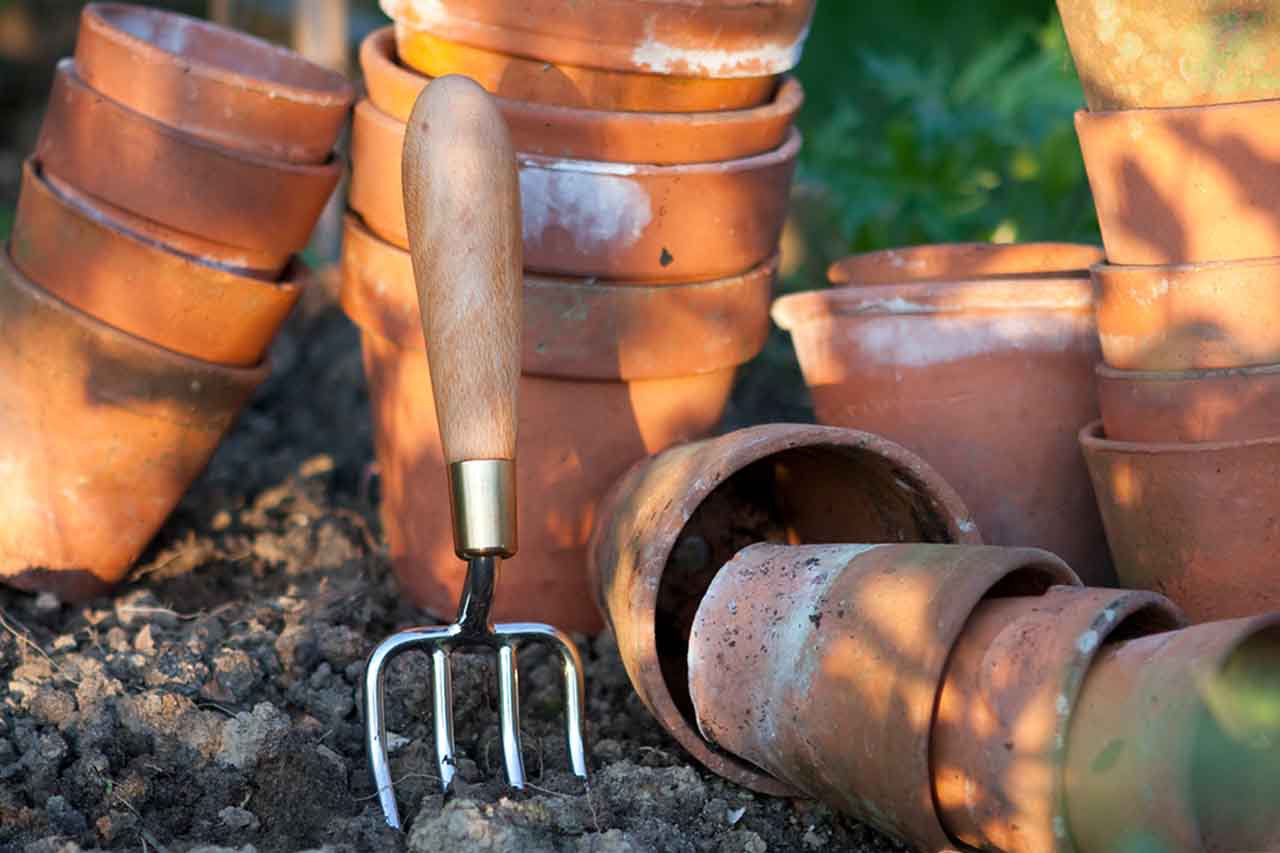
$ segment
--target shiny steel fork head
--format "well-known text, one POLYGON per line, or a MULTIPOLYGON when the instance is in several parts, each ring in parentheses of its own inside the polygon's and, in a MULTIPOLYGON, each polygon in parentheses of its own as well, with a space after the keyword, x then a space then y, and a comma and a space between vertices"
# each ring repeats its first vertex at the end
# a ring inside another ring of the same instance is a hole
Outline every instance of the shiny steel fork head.
POLYGON ((456 772, 450 658, 455 649, 481 647, 495 650, 498 658, 499 717, 504 761, 508 783, 519 790, 525 786, 519 719, 518 674, 516 644, 524 640, 549 644, 561 658, 566 712, 566 736, 571 769, 579 778, 587 778, 584 725, 584 678, 580 655, 570 637, 552 626, 538 623, 489 623, 489 612, 497 571, 497 558, 479 557, 469 560, 467 576, 456 622, 447 626, 414 628, 398 632, 381 643, 368 658, 363 684, 367 754, 377 794, 388 826, 401 829, 388 756, 384 704, 384 679, 387 663, 401 653, 413 649, 428 651, 432 659, 433 717, 436 758, 442 790, 448 792, 456 772))

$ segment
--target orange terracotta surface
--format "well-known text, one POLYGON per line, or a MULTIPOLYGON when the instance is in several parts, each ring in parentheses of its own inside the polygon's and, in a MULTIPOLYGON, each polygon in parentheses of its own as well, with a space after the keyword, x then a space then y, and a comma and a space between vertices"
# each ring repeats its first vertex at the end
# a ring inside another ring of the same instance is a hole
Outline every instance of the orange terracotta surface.
POLYGON ((35 155, 49 173, 89 195, 168 227, 220 243, 287 255, 303 248, 342 171, 342 162, 334 157, 325 165, 304 165, 265 160, 208 142, 145 117, 93 91, 77 76, 73 61, 63 59, 58 68, 35 155))
POLYGON ((754 77, 784 73, 798 63, 813 13, 814 0, 701 0, 693 3, 680 0, 593 0, 589 4, 574 0, 381 0, 381 9, 396 22, 408 28, 426 31, 454 42, 548 62, 668 75, 716 78, 754 77))
POLYGON ((1079 276, 1095 264, 1106 260, 1100 247, 1083 244, 1061 243, 1025 243, 1003 244, 974 242, 925 245, 881 250, 853 255, 833 263, 828 272, 828 281, 835 285, 853 284, 857 285, 890 284, 912 281, 958 281, 988 278, 1025 277, 1029 274, 1052 277, 1079 276))
POLYGON ((1280 531, 1275 523, 1275 507, 1280 504, 1280 436, 1244 441, 1188 443, 1143 443, 1109 440, 1098 422, 1084 428, 1080 435, 1119 578, 1125 587, 1154 590, 1171 598, 1196 622, 1256 615, 1280 608, 1276 549, 1280 544, 1280 531))
POLYGON ((701 733, 722 749, 760 767, 799 790, 924 851, 955 850, 935 805, 930 753, 936 706, 948 658, 975 607, 998 586, 1005 594, 1038 595, 1055 585, 1080 583, 1072 571, 1055 556, 1039 550, 917 543, 794 546, 758 543, 742 550, 717 574, 699 605, 688 645, 689 686, 701 733))
POLYGON ((635 466, 613 484, 598 511, 589 551, 589 572, 595 595, 615 635, 625 669, 643 704, 687 751, 708 768, 727 779, 762 793, 794 795, 795 786, 748 756, 736 756, 711 744, 699 734, 690 692, 690 632, 701 601, 717 573, 741 548, 754 542, 827 543, 851 539, 866 542, 981 542, 980 534, 959 497, 925 462, 897 445, 868 433, 809 425, 772 424, 744 429, 719 437, 672 448, 635 466))
POLYGON ((1158 265, 1280 257, 1280 184, 1275 179, 1275 163, 1280 161, 1280 99, 1248 103, 1179 108, 1076 113, 1075 121, 1109 262, 1116 264, 1158 265))
POLYGON ((88 86, 131 110, 202 139, 260 157, 298 163, 322 163, 328 159, 341 132, 355 95, 353 87, 342 75, 312 63, 292 51, 236 31, 184 15, 120 3, 90 3, 82 11, 75 53, 77 71, 88 86))
MULTIPOLYGON (((519 155, 525 268, 538 273, 647 282, 691 282, 738 275, 761 264, 776 253, 801 138, 793 131, 784 147, 766 154, 727 162, 670 166, 631 165, 519 155)), ((356 108, 352 142, 352 177, 348 202, 376 235, 399 247, 408 249, 401 178, 404 125, 363 100, 356 108)))
POLYGON ((1101 263, 1093 269, 1098 327, 1104 359, 1109 366, 1126 370, 1171 371, 1258 366, 1280 361, 1280 258, 1247 261, 1165 266, 1122 266, 1101 263))
POLYGON ((103 324, 39 289, 14 268, 6 252, 0 252, 0 419, 0 465, 6 485, 0 492, 0 581, 30 591, 50 591, 69 600, 100 595, 125 574, 207 462, 238 413, 268 373, 266 364, 250 369, 219 366, 181 356, 103 324))
POLYGON ((63 197, 41 178, 36 165, 29 160, 24 167, 22 187, 8 248, 14 264, 22 274, 58 298, 108 324, 176 352, 219 364, 249 367, 258 364, 299 297, 308 272, 299 260, 294 266, 292 279, 277 284, 237 275, 175 253, 122 231, 102 212, 63 197))
POLYGON ((1172 372, 1124 371, 1098 366, 1099 401, 1106 435, 1122 441, 1139 442, 1187 442, 1238 441, 1280 436, 1280 364, 1263 367, 1172 372))
MULTIPOLYGON (((517 151, 563 158, 663 165, 731 160, 772 151, 783 144, 805 97, 797 79, 786 76, 761 106, 749 109, 686 113, 656 112, 628 112, 545 105, 524 100, 498 99, 499 108, 506 119, 517 151)), ((373 31, 360 46, 360 61, 372 105, 400 122, 406 122, 418 94, 431 79, 398 64, 391 27, 373 31)))

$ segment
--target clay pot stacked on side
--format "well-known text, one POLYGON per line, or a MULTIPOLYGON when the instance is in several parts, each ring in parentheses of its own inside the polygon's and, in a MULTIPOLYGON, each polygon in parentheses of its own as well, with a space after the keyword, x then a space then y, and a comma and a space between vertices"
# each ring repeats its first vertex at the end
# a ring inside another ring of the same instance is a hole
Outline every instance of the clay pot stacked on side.
POLYGON ((773 308, 774 321, 791 333, 820 423, 869 430, 919 453, 958 489, 990 544, 1042 548, 1065 558, 1090 584, 1109 585, 1114 578, 1094 496, 1076 438, 1079 429, 1098 417, 1093 371, 1099 357, 1088 268, 1103 256, 1097 247, 1069 244, 944 244, 883 251, 854 256, 834 264, 828 274, 834 288, 782 297, 773 308))
POLYGON ((417 605, 443 616, 455 609, 466 567, 453 556, 448 506, 437 498, 445 478, 409 255, 400 176, 406 123, 418 94, 436 76, 464 73, 495 93, 518 153, 526 272, 523 373, 520 404, 520 549, 497 594, 495 619, 536 619, 576 631, 597 632, 603 623, 587 592, 585 546, 603 491, 636 460, 676 443, 708 435, 721 418, 737 367, 754 357, 765 344, 779 239, 800 140, 792 125, 803 99, 799 82, 782 76, 797 57, 812 3, 706 4, 725 27, 723 44, 704 30, 690 43, 727 58, 774 43, 771 59, 716 75, 600 64, 580 51, 601 50, 601 63, 616 62, 628 37, 640 50, 651 11, 665 22, 704 13, 685 4, 610 2, 584 6, 553 1, 514 6, 505 3, 383 4, 397 24, 369 35, 359 53, 369 96, 355 108, 349 214, 344 247, 344 307, 361 330, 383 486, 383 516, 398 582, 417 605), (519 24, 519 49, 500 38, 519 24))
POLYGON ((0 495, 0 581, 77 598, 99 593, 122 578, 205 463, 267 372, 266 350, 306 284, 307 270, 293 255, 303 247, 342 169, 332 150, 355 94, 345 79, 265 42, 180 15, 104 2, 83 9, 75 56, 60 62, 36 150, 25 165, 15 221, 0 266, 0 465, 6 484, 0 495))

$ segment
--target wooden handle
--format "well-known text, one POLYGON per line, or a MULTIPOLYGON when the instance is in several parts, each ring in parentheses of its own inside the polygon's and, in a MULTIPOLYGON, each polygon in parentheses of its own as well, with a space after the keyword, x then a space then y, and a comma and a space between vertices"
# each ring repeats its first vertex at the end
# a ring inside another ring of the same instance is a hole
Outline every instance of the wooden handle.
POLYGON ((522 233, 517 167, 507 127, 490 96, 468 77, 448 76, 433 80, 418 97, 407 125, 402 170, 408 236, 446 464, 481 459, 515 460, 521 343, 522 233))

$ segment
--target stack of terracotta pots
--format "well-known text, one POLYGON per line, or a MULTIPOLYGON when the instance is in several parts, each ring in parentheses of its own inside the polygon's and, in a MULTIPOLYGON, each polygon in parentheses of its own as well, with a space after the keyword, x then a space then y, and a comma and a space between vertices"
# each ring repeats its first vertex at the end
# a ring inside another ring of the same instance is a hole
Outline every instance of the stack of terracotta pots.
POLYGON ((791 334, 819 422, 875 432, 920 454, 952 484, 970 507, 988 543, 1038 547, 1063 556, 1091 583, 1108 586, 1114 578, 1094 496, 1076 438, 1079 429, 1099 416, 1093 373, 1099 357, 1088 268, 1103 257, 1099 248, 1085 245, 1042 243, 1000 245, 975 243, 922 246, 856 255, 833 264, 828 275, 833 288, 782 297, 773 307, 773 319, 791 334))
POLYGON ((300 294, 307 271, 293 256, 303 247, 341 171, 332 150, 355 93, 344 79, 276 46, 187 17, 120 4, 91 4, 84 9, 74 58, 60 62, 37 149, 26 164, 10 242, 0 261, 0 505, 0 579, 17 586, 81 597, 99 592, 123 576, 204 464, 268 370, 265 350, 300 294))
POLYGON ((369 35, 359 54, 369 97, 356 106, 350 208, 345 234, 343 305, 362 332, 382 478, 383 519, 398 580, 416 604, 441 615, 454 612, 466 567, 453 557, 448 506, 439 499, 445 477, 409 254, 400 175, 405 126, 418 93, 436 76, 466 74, 496 95, 517 151, 522 201, 525 270, 523 376, 520 392, 520 552, 497 593, 495 619, 536 618, 572 630, 596 632, 602 624, 586 593, 585 546, 602 492, 634 461, 669 445, 708 434, 722 417, 736 368, 757 354, 767 338, 769 301, 799 136, 791 125, 803 99, 800 83, 784 74, 797 60, 813 7, 810 0, 671 2, 537 0, 525 3, 388 0, 382 6, 397 24, 369 35))
POLYGON ((1089 109, 1077 113, 1076 122, 1108 259, 1094 269, 1103 365, 1098 370, 1102 420, 1081 433, 1119 576, 1126 585, 1165 592, 1197 620, 1246 616, 1280 607, 1273 554, 1280 543, 1274 512, 1280 497, 1280 184, 1275 165, 1280 155, 1280 54, 1275 47, 1280 18, 1264 9, 1226 12, 1187 0, 1121 5, 1105 10, 1096 2, 1058 1, 1089 109))

